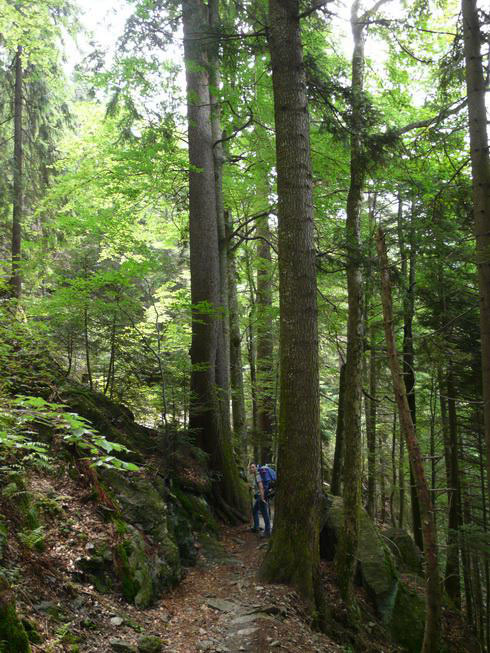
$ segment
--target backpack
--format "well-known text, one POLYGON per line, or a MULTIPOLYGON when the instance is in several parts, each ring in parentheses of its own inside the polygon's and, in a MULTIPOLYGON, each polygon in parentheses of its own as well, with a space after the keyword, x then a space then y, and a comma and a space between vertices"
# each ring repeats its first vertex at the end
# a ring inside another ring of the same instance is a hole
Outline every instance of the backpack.
POLYGON ((262 465, 258 467, 258 468, 264 488, 265 499, 269 499, 273 497, 275 493, 275 487, 277 479, 277 475, 275 470, 267 465, 262 465))

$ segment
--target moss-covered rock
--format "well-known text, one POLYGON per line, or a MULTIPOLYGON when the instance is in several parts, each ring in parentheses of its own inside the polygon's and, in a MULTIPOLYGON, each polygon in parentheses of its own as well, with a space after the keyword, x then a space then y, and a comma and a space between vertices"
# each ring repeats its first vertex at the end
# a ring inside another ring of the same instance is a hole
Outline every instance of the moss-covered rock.
POLYGON ((17 615, 13 593, 5 579, 0 576, 0 653, 29 653, 31 649, 26 631, 21 621, 17 615))
POLYGON ((162 650, 162 642, 160 638, 156 636, 150 635, 144 635, 138 639, 137 643, 138 653, 160 653, 162 650))
POLYGON ((384 532, 387 543, 394 557, 396 564, 398 570, 405 573, 413 573, 423 576, 423 555, 408 532, 403 529, 397 528, 392 528, 384 532))
POLYGON ((216 541, 219 533, 219 528, 204 497, 185 492, 175 484, 169 496, 169 512, 168 516, 170 529, 178 546, 183 565, 194 565, 197 559, 196 539, 202 547, 210 540, 216 541))
POLYGON ((123 526, 119 520, 119 541, 114 548, 115 567, 122 588, 122 592, 127 601, 134 603, 137 607, 144 608, 150 606, 163 590, 167 589, 180 580, 181 574, 180 561, 175 547, 174 553, 177 559, 173 558, 169 561, 159 550, 149 546, 141 532, 129 524, 124 525, 124 532, 121 533, 123 526))
MULTIPOLYGON (((397 593, 398 579, 392 559, 374 523, 363 509, 360 516, 360 530, 358 554, 360 576, 363 584, 371 598, 382 621, 387 624, 391 621, 397 593)), ((321 536, 321 550, 323 557, 329 557, 333 560, 338 535, 343 526, 344 516, 342 497, 328 496, 326 502, 325 524, 321 536)))
POLYGON ((75 562, 81 576, 81 580, 89 582, 101 593, 108 593, 114 589, 114 577, 113 558, 111 548, 106 542, 98 545, 90 555, 80 558, 75 562))
POLYGON ((405 584, 400 583, 397 594, 390 629, 393 639, 409 653, 419 653, 423 639, 425 621, 425 601, 423 597, 420 593, 410 590, 405 584))

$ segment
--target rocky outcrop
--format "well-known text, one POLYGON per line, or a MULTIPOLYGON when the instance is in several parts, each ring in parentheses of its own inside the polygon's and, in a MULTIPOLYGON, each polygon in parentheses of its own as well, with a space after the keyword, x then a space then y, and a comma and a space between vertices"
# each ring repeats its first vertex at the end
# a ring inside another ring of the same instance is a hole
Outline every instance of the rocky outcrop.
MULTIPOLYGON (((392 553, 378 529, 366 512, 362 509, 360 517, 360 530, 358 556, 359 563, 357 576, 371 598, 380 619, 397 644, 403 647, 405 651, 416 653, 420 650, 424 630, 425 606, 423 593, 409 589, 398 574, 392 553)), ((324 524, 321 533, 320 544, 321 554, 324 559, 333 560, 340 531, 343 525, 344 515, 342 498, 329 495, 325 499, 324 524)))
POLYGON ((391 528, 382 533, 393 555, 397 569, 401 572, 415 574, 421 576, 423 575, 423 557, 422 553, 406 530, 398 528, 391 528))

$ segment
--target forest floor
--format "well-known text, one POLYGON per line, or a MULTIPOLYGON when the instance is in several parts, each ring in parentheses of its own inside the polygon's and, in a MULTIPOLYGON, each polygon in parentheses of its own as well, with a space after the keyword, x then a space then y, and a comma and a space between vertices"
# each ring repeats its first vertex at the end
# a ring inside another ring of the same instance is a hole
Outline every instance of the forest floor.
MULTIPOLYGON (((349 646, 350 634, 341 627, 331 634, 338 642, 311 629, 298 596, 289 587, 261 584, 257 579, 257 572, 268 542, 250 531, 248 526, 224 528, 220 542, 208 550, 200 549, 197 566, 186 569, 184 580, 151 608, 141 611, 116 594, 100 592, 93 586, 77 579, 77 561, 103 542, 110 542, 114 534, 83 489, 64 474, 63 478, 31 477, 31 490, 46 496, 57 496, 62 512, 53 516, 46 531, 45 551, 26 554, 25 549, 9 543, 9 556, 21 579, 17 587, 17 602, 19 610, 42 636, 42 643, 32 645, 33 653, 79 652, 84 653, 130 653, 138 651, 138 640, 147 635, 160 637, 163 653, 229 652, 252 651, 256 652, 321 653, 356 651, 386 653, 398 650, 386 642, 386 636, 372 616, 359 646, 359 633, 356 647, 349 646)), ((332 565, 324 562, 323 571, 329 609, 338 625, 342 623, 345 610, 338 594, 332 565)), ((373 612, 359 587, 359 600, 365 604, 365 613, 373 612)))

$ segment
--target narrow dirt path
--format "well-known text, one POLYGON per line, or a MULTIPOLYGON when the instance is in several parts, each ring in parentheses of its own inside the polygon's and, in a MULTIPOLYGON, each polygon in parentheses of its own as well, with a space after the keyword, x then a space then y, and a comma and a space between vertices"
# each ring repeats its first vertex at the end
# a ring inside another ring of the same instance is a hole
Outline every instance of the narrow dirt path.
POLYGON ((305 622, 298 597, 286 587, 259 584, 256 578, 257 571, 267 543, 243 528, 225 530, 223 541, 223 555, 214 561, 202 561, 197 567, 191 569, 181 585, 162 601, 157 610, 166 610, 169 616, 164 632, 159 633, 165 643, 167 653, 193 653, 204 651, 220 653, 246 651, 262 652, 285 651, 292 653, 308 653, 341 651, 342 649, 325 636, 311 631, 305 622))

